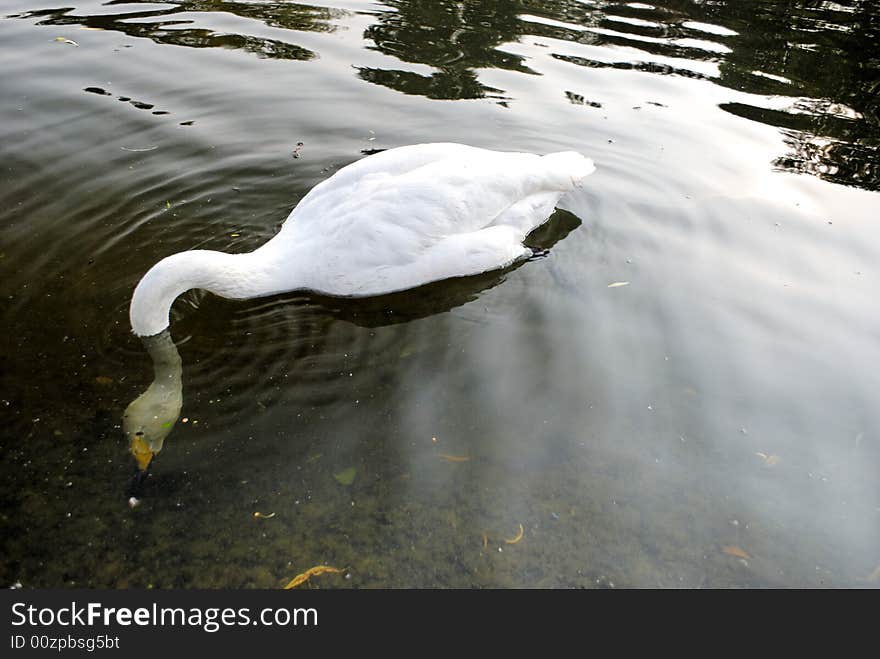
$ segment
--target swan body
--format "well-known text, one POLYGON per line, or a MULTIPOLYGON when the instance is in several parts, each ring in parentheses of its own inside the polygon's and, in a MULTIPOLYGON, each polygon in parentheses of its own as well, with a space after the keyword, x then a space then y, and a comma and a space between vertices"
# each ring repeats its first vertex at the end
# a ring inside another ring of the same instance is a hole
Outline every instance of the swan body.
POLYGON ((581 185, 583 179, 595 170, 592 161, 573 151, 545 155, 499 152, 457 144, 439 143, 407 146, 384 151, 348 165, 312 189, 291 212, 278 234, 253 252, 235 255, 205 250, 193 250, 171 255, 151 268, 136 287, 130 307, 131 328, 138 336, 153 336, 168 328, 170 307, 178 295, 192 288, 201 288, 227 298, 252 298, 303 289, 331 296, 364 297, 400 291, 447 278, 473 275, 508 266, 533 254, 522 242, 529 232, 546 221, 562 195, 581 185))

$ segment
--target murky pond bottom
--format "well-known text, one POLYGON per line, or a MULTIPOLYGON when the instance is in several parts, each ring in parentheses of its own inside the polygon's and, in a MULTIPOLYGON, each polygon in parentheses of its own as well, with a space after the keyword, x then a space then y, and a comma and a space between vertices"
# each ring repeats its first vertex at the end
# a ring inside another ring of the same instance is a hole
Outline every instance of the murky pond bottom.
POLYGON ((0 47, 11 63, 0 72, 3 164, 0 180, 0 305, 6 330, 0 339, 0 580, 33 587, 277 588, 315 564, 343 569, 310 579, 310 587, 877 587, 880 561, 880 411, 880 312, 875 302, 880 258, 876 97, 854 52, 877 43, 876 16, 856 1, 779 11, 776 2, 752 2, 746 19, 732 3, 634 3, 591 7, 579 2, 297 3, 82 3, 75 9, 4 8, 0 47), (381 148, 446 139, 502 150, 577 150, 596 160, 597 171, 530 240, 551 254, 521 267, 370 300, 344 301, 297 293, 238 303, 191 291, 174 306, 171 332, 182 362, 183 409, 133 510, 125 502, 134 464, 121 429, 122 410, 151 383, 152 361, 128 326, 127 307, 135 284, 153 262, 192 247, 248 252, 267 240, 306 191, 341 167, 381 148), (768 45, 761 35, 785 33, 790 49, 768 45), (839 65, 830 76, 815 62, 830 55, 839 65))

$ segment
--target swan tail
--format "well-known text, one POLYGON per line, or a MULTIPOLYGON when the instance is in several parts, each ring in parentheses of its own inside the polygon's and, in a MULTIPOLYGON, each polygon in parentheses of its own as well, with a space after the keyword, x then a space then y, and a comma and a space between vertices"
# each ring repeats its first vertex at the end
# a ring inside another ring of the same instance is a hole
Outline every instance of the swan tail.
POLYGON ((577 152, 569 151, 567 152, 559 152, 546 155, 543 159, 552 169, 561 175, 569 177, 571 182, 571 187, 582 187, 584 179, 595 171, 595 166, 592 160, 577 152))

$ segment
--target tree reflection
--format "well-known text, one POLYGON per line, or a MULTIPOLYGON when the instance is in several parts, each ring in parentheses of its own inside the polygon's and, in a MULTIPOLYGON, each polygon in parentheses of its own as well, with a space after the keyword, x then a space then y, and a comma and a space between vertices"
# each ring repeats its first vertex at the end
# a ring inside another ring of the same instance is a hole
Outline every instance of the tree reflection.
POLYGON ((120 12, 86 16, 78 14, 71 8, 30 11, 17 17, 24 18, 39 18, 38 25, 81 25, 97 29, 118 31, 132 37, 148 38, 158 43, 200 48, 218 47, 243 50, 262 58, 300 60, 311 59, 317 55, 310 50, 286 41, 249 35, 215 31, 197 26, 191 14, 204 14, 220 12, 259 22, 270 27, 296 31, 329 32, 337 29, 333 21, 349 13, 342 10, 288 2, 233 2, 222 0, 177 0, 171 5, 166 4, 157 9, 156 3, 143 0, 113 0, 104 6, 122 5, 120 12), (150 5, 140 12, 131 8, 140 4, 150 5))
POLYGON ((704 18, 736 29, 740 33, 730 41, 732 50, 721 65, 721 85, 763 96, 782 95, 793 97, 791 105, 782 111, 741 104, 728 104, 724 109, 745 117, 781 128, 790 151, 773 162, 779 169, 812 174, 837 183, 880 191, 880 22, 873 0, 842 0, 833 3, 814 0, 789 0, 785 3, 760 0, 694 7, 704 18))
POLYGON ((476 69, 495 68, 532 73, 524 64, 521 57, 498 50, 499 45, 517 40, 521 33, 518 3, 504 0, 481 0, 470 2, 451 0, 389 0, 386 4, 396 11, 379 14, 379 22, 365 30, 364 37, 374 43, 371 47, 405 62, 426 64, 439 70, 428 76, 410 71, 359 67, 359 75, 365 80, 409 94, 415 94, 437 99, 467 99, 487 97, 503 98, 503 92, 479 82, 476 69))
POLYGON ((649 55, 644 60, 598 61, 561 54, 554 57, 593 68, 619 68, 713 80, 720 85, 757 96, 754 103, 723 103, 724 111, 780 128, 789 151, 772 162, 777 169, 814 175, 836 183, 880 191, 880 13, 874 0, 719 0, 711 3, 697 0, 652 0, 648 4, 604 5, 589 17, 580 4, 566 0, 527 0, 524 4, 532 13, 591 28, 584 35, 568 34, 559 28, 550 36, 594 44, 635 48, 649 55), (710 77, 692 67, 691 63, 699 60, 717 62, 719 76, 710 77), (763 100, 772 106, 781 99, 784 107, 765 107, 763 100), (670 62, 652 61, 652 57, 675 59, 670 62), (705 48, 706 43, 721 45, 721 49, 705 48))
MULTIPOLYGON (((880 191, 880 17, 875 0, 655 0, 645 3, 584 2, 580 0, 384 0, 385 11, 372 11, 376 21, 362 33, 368 48, 414 66, 369 67, 353 60, 359 78, 403 93, 437 99, 491 98, 506 105, 506 92, 480 81, 481 70, 496 69, 532 74, 525 57, 506 52, 503 46, 532 39, 551 57, 584 67, 641 71, 652 75, 677 76, 709 81, 749 95, 721 105, 725 111, 781 129, 789 151, 772 162, 778 169, 814 175, 838 183, 880 191), (568 52, 553 45, 563 41, 591 47, 568 52)), ((300 60, 315 58, 316 53, 287 41, 284 31, 331 32, 348 11, 285 1, 180 0, 162 5, 134 0, 112 0, 107 6, 120 5, 119 13, 83 17, 70 8, 33 11, 19 15, 42 24, 80 24, 181 46, 237 48, 264 58, 300 60), (230 15, 276 29, 278 35, 214 32, 199 17, 211 13, 230 15)))

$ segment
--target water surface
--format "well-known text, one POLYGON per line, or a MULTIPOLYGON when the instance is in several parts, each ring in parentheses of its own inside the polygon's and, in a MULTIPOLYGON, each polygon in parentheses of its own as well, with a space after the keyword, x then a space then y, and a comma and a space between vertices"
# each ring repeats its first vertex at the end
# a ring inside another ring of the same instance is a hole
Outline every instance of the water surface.
POLYGON ((2 308, 0 547, 2 584, 29 587, 277 587, 316 563, 347 567, 345 574, 316 577, 313 587, 876 587, 880 553, 880 311, 876 302, 880 259, 880 17, 870 1, 603 2, 556 1, 220 2, 7 2, 0 18, 0 271, 2 308), (183 361, 183 414, 152 468, 142 505, 130 511, 123 492, 134 465, 121 430, 121 412, 152 380, 150 357, 128 327, 127 308, 134 285, 153 262, 194 247, 246 252, 265 242, 310 187, 376 149, 428 141, 457 141, 500 150, 577 150, 595 159, 598 170, 531 241, 551 256, 512 270, 357 303, 300 294, 234 302, 190 291, 173 308, 172 333, 183 361))

